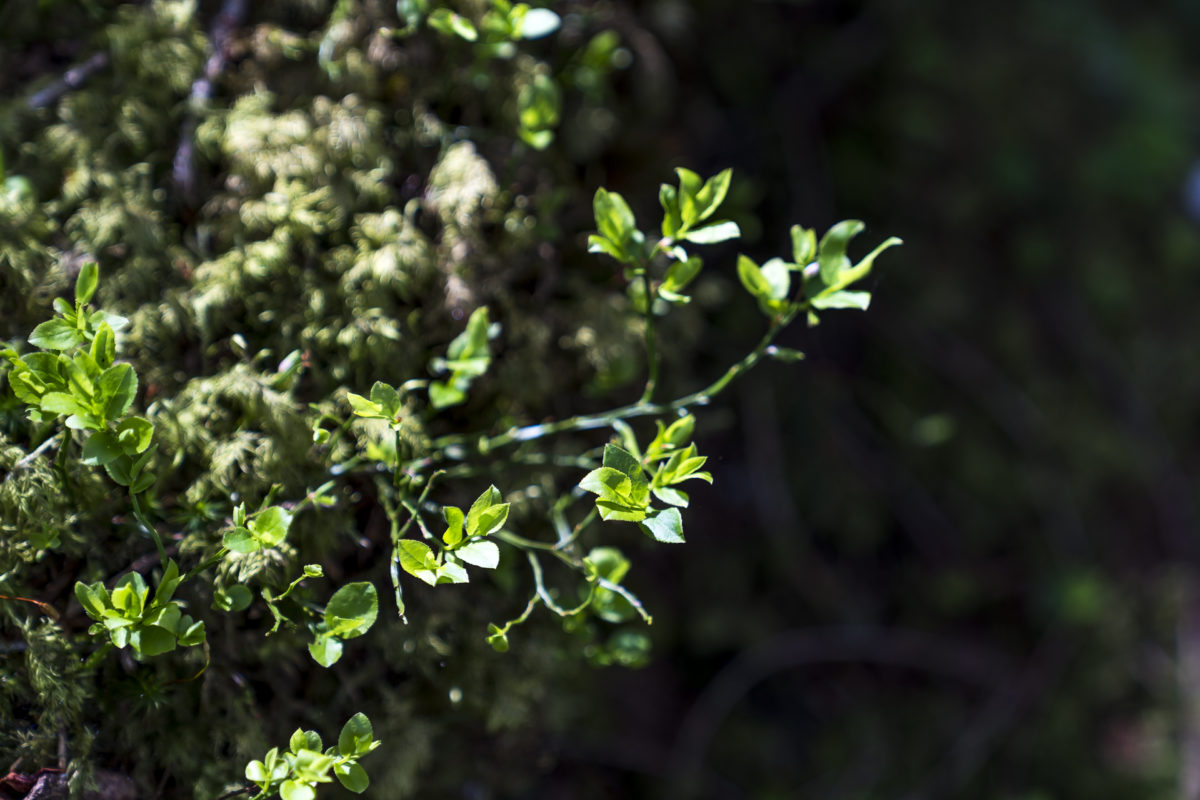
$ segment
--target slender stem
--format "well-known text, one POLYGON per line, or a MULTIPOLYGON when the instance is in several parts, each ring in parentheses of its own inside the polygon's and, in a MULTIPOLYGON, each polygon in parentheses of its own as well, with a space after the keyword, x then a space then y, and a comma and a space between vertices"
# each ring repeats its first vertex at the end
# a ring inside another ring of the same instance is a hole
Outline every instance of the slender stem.
POLYGON ((606 589, 620 595, 629 602, 643 619, 647 625, 651 625, 653 621, 652 616, 647 612, 639 599, 624 587, 619 584, 610 581, 598 575, 595 580, 597 584, 606 589))
POLYGON ((479 453, 516 443, 530 441, 565 432, 597 429, 611 426, 614 421, 654 415, 661 416, 694 406, 706 405, 735 379, 755 366, 781 330, 787 326, 801 309, 797 308, 776 319, 755 348, 740 361, 728 368, 724 374, 706 387, 665 404, 641 401, 594 415, 581 415, 558 421, 513 428, 495 436, 482 438, 470 435, 457 435, 442 437, 433 442, 433 448, 443 451, 453 445, 476 441, 479 453))
POLYGON ((168 561, 163 543, 160 535, 155 527, 145 516, 138 498, 137 494, 131 494, 134 515, 141 526, 145 528, 151 533, 158 552, 162 568, 166 569, 168 561))
POLYGON ((645 329, 644 338, 647 355, 647 380, 642 394, 638 402, 644 404, 651 401, 658 382, 659 370, 659 357, 657 348, 653 309, 655 295, 653 291, 647 269, 642 276, 642 281, 645 294, 644 300, 645 304, 644 315, 645 329))
POLYGON ((534 549, 554 553, 559 545, 556 544, 536 541, 502 530, 491 534, 493 537, 524 550, 534 549))

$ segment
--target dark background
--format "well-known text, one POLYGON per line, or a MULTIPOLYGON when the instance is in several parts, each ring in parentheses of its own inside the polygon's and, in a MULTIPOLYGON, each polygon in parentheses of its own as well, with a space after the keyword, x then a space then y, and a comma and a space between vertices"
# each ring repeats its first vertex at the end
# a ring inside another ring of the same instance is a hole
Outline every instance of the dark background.
MULTIPOLYGON (((590 292, 613 289, 612 266, 582 253, 596 185, 622 192, 647 227, 672 166, 736 171, 728 206, 747 236, 737 247, 713 251, 694 305, 676 324, 681 343, 666 382, 681 393, 705 384, 756 342, 765 324, 732 273, 739 249, 761 261, 787 251, 791 223, 822 229, 845 217, 867 221, 857 255, 892 234, 906 241, 877 262, 870 311, 827 313, 818 328, 789 330, 783 343, 808 353, 802 364, 765 363, 702 415, 696 437, 717 484, 695 490, 682 549, 622 539, 635 564, 626 582, 655 614, 653 661, 638 671, 588 667, 549 615, 538 616, 499 658, 475 634, 524 602, 526 586, 471 584, 471 593, 415 593, 414 655, 382 624, 358 651, 354 682, 315 672, 300 646, 274 648, 285 669, 252 673, 245 708, 171 685, 150 704, 142 675, 109 666, 105 713, 139 708, 147 742, 97 739, 100 765, 127 771, 185 797, 184 774, 236 781, 239 756, 285 740, 297 723, 329 728, 365 703, 393 754, 363 763, 384 786, 417 786, 425 797, 1082 800, 1200 798, 1200 534, 1196 496, 1200 243, 1186 190, 1198 157, 1200 4, 1100 1, 584 0, 552 5, 620 38, 630 62, 593 95, 568 86, 558 143, 540 157, 513 144, 510 131, 477 141, 490 165, 541 206, 537 232, 479 259, 513 260, 513 273, 477 271, 483 296, 499 295, 513 353, 498 391, 525 419, 567 414, 635 397, 641 344, 631 339, 596 382, 578 353, 534 349, 576 329, 590 292), (182 766, 197 748, 167 735, 202 714, 222 763, 182 766), (465 711, 447 705, 446 689, 466 677, 476 682, 465 711), (545 299, 541 270, 561 258, 566 274, 545 299), (437 628, 454 654, 429 651, 420 635, 437 628), (546 400, 545 372, 568 388, 546 400)), ((168 86, 126 54, 78 90, 132 97, 138 125, 161 107, 165 119, 126 143, 103 100, 29 110, 25 98, 98 49, 101 27, 124 20, 150 43, 174 37, 141 20, 142 2, 14 6, 0 0, 0 139, 11 174, 29 175, 45 216, 61 222, 79 205, 136 196, 102 257, 102 300, 127 313, 174 291, 179 304, 133 353, 140 369, 171 391, 237 361, 223 344, 234 331, 282 353, 297 345, 250 313, 295 301, 297 272, 273 272, 232 299, 202 338, 188 311, 196 265, 226 247, 235 207, 202 206, 226 188, 227 153, 200 153, 197 198, 180 194, 170 178, 193 73, 168 86), (67 153, 45 130, 58 123, 117 165, 130 149, 149 177, 59 201, 67 153)), ((465 48, 423 33, 412 41, 412 81, 327 81, 310 55, 256 65, 254 31, 294 30, 318 42, 334 3, 253 3, 212 103, 219 111, 264 80, 283 108, 352 91, 401 107, 427 90, 448 123, 501 127, 503 92, 462 92, 465 48)), ((0 335, 21 337, 70 286, 41 252, 1 275, 0 335)), ((380 203, 399 206, 421 195, 440 148, 399 134, 387 147, 402 165, 380 203)), ((427 313, 421 347, 442 347, 454 332, 435 268, 387 314, 427 313)), ((385 370, 422 375, 429 351, 351 363, 342 382, 362 392, 385 370)), ((72 243, 28 226, 0 231, 3 254, 72 243)), ((223 3, 205 0, 180 62, 197 72, 206 31, 223 3)), ((346 573, 387 581, 378 563, 340 539, 346 573)), ((580 37, 529 46, 557 70, 568 63, 580 37)), ((491 425, 487 393, 451 422, 491 425)), ((230 650, 250 660, 262 638, 250 625, 230 650)), ((306 249, 308 278, 342 230, 306 249)), ((362 1, 363 19, 389 18, 393 3, 362 1)), ((337 387, 339 378, 312 378, 316 400, 337 387)), ((8 415, 2 433, 20 443, 23 423, 8 415)), ((352 508, 362 529, 380 521, 352 508)), ((103 239, 81 223, 71 235, 103 239)))
MULTIPOLYGON (((647 166, 682 151, 693 163, 736 164, 764 233, 751 252, 764 258, 783 249, 786 224, 825 225, 845 217, 867 220, 866 248, 890 234, 906 243, 880 260, 867 315, 837 314, 788 342, 809 354, 803 365, 766 365, 738 389, 733 413, 704 442, 722 454, 717 487, 700 495, 704 531, 692 533, 687 559, 656 553, 657 661, 644 672, 609 676, 614 706, 591 749, 572 754, 557 776, 571 782, 579 769, 610 780, 614 792, 655 796, 689 781, 703 796, 773 798, 1139 798, 1197 796, 1188 714, 1197 685, 1187 673, 1195 626, 1189 607, 1199 535, 1195 505, 1198 243, 1184 191, 1196 157, 1197 65, 1193 43, 1200 10, 1188 3, 1057 2, 643 3, 637 10, 666 55, 668 137, 646 160, 647 166)), ((749 336, 756 319, 723 316, 727 336, 749 336)))

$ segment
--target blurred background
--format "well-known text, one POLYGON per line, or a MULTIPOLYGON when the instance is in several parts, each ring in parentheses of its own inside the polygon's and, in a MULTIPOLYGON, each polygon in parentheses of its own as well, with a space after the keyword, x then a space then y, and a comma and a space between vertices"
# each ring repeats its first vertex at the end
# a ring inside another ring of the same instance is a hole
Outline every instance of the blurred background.
MULTIPOLYGON (((558 43, 534 43, 565 82, 560 138, 522 174, 555 258, 601 284, 607 268, 582 254, 595 185, 621 191, 643 220, 655 219, 657 187, 680 164, 706 174, 735 167, 730 205, 747 238, 735 249, 713 252, 695 309, 684 315, 669 388, 687 392, 741 356, 762 335, 763 319, 737 286, 731 264, 740 250, 761 261, 787 251, 791 223, 822 229, 844 217, 867 221, 859 255, 890 234, 906 241, 877 263, 870 311, 826 314, 817 328, 789 330, 785 343, 808 354, 801 364, 764 363, 702 420, 697 440, 718 481, 694 492, 686 548, 638 547, 628 583, 654 613, 652 657, 640 669, 596 668, 553 651, 557 621, 541 620, 515 648, 550 648, 533 658, 545 695, 525 690, 508 726, 424 703, 425 718, 395 723, 422 747, 398 759, 427 797, 1081 800, 1200 798, 1200 532, 1196 496, 1200 327, 1200 128, 1200 6, 1193 2, 877 0, 600 0, 552 4, 568 22, 558 43), (598 84, 570 61, 586 36, 618 34, 598 84), (564 197, 535 187, 548 182, 573 188, 564 197)), ((46 203, 59 191, 28 143, 49 112, 24 108, 31 92, 88 55, 77 34, 7 2, 0 17, 21 18, 0 82, 9 103, 0 132, 12 173, 28 174, 46 203)), ((162 200, 160 221, 180 231, 179 266, 121 283, 112 300, 134 307, 169 286, 185 291, 204 247, 203 220, 237 208, 203 208, 204 179, 226 190, 220 159, 201 136, 199 201, 162 200)), ((265 79, 276 65, 263 55, 262 75, 245 65, 271 49, 271 29, 328 30, 334 3, 253 3, 235 38, 246 46, 214 90, 218 106, 265 79)), ((624 355, 566 354, 581 392, 634 392, 640 352, 634 339, 624 355)), ((149 136, 150 187, 169 187, 182 110, 149 136)), ((510 302, 536 318, 545 299, 537 281, 519 274, 510 302)), ((420 90, 381 81, 351 87, 386 104, 420 90)), ((513 145, 479 137, 480 150, 498 170, 513 145)), ((551 325, 556 334, 573 330, 580 309, 561 302, 551 325)), ((209 30, 223 4, 201 1, 191 31, 209 30)), ((94 1, 106 25, 141 5, 94 1)), ((389 3, 337 4, 368 16, 394 14, 389 3)), ((8 308, 10 337, 41 311, 8 308)), ((545 413, 535 381, 517 408, 545 413)), ((188 350, 187 333, 158 336, 170 352, 188 350)), ((469 127, 474 111, 453 105, 443 118, 469 127)), ((218 341, 239 323, 219 321, 201 340, 218 341)), ((190 79, 165 90, 181 109, 190 79)), ((435 157, 411 144, 417 172, 435 157)), ((345 380, 369 385, 370 362, 345 380)), ((396 184, 401 200, 425 190, 396 184)), ((435 76, 442 61, 416 62, 435 76)))
MULTIPOLYGON (((610 675, 614 717, 575 765, 607 776, 615 766, 647 797, 691 781, 704 796, 771 798, 1155 798, 1200 796, 1196 776, 1196 445, 1198 249, 1196 192, 1198 67, 1194 45, 1200 8, 1184 1, 1147 7, 1124 2, 652 2, 636 10, 662 51, 667 138, 644 167, 681 152, 704 165, 734 164, 763 233, 751 254, 766 257, 784 249, 783 229, 795 220, 821 228, 843 217, 867 220, 869 245, 892 233, 906 244, 880 260, 868 313, 832 315, 788 342, 809 355, 800 366, 765 366, 739 387, 734 410, 708 446, 723 453, 717 486, 699 494, 706 532, 690 537, 688 559, 656 552, 656 660, 640 674, 610 675)), ((723 332, 702 350, 716 355, 757 321, 743 303, 744 316, 722 313, 723 332)))

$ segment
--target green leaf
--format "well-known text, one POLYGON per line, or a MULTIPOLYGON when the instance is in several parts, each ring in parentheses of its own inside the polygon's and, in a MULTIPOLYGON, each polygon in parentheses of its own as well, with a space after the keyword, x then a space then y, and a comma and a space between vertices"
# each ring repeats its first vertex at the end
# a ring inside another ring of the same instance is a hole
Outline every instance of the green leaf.
POLYGON ((428 387, 431 404, 436 410, 460 404, 466 400, 466 393, 441 381, 433 381, 428 387))
POLYGON ((745 255, 739 255, 737 266, 738 277, 743 285, 751 295, 757 298, 766 298, 770 296, 771 286, 756 263, 745 255))
MULTIPOLYGON (((130 469, 133 462, 128 456, 123 455, 118 458, 110 462, 104 464, 104 469, 115 482, 123 486, 130 486, 134 483, 134 478, 131 473, 130 469)), ((153 477, 151 476, 141 476, 144 477, 153 477)))
POLYGON ((485 569, 494 569, 499 565, 500 553, 498 546, 493 542, 484 540, 472 542, 454 551, 454 555, 466 563, 485 569))
POLYGON ((75 286, 75 298, 77 303, 86 304, 91 300, 98 285, 99 273, 98 265, 94 262, 85 262, 78 275, 75 286))
POLYGON ((704 245, 717 243, 740 237, 742 232, 736 222, 729 221, 719 221, 707 226, 690 230, 682 237, 691 242, 704 245))
POLYGON ((374 738, 373 729, 371 723, 366 715, 360 712, 350 718, 344 725, 339 734, 338 743, 338 752, 342 757, 360 756, 371 752, 374 738))
POLYGON ((270 778, 265 765, 260 760, 252 760, 245 768, 245 776, 248 781, 260 785, 269 781, 270 778))
POLYGON ((602 499, 619 501, 629 497, 632 492, 632 483, 626 474, 610 467, 602 467, 588 473, 579 483, 580 488, 597 495, 602 499))
POLYGON ((372 387, 370 394, 371 402, 380 408, 384 416, 391 418, 395 417, 401 408, 401 397, 395 388, 383 382, 376 382, 372 387))
POLYGON ((178 641, 181 646, 189 647, 202 645, 205 641, 206 630, 204 621, 194 621, 188 616, 184 616, 180 625, 182 632, 178 634, 178 641))
POLYGON ((684 543, 682 524, 682 518, 677 508, 670 508, 658 512, 639 524, 643 531, 659 542, 668 543, 684 543))
POLYGON ((664 183, 660 185, 659 200, 664 212, 664 216, 661 228, 663 236, 670 239, 675 239, 682 228, 682 222, 679 210, 678 192, 673 186, 664 183))
POLYGON ((41 410, 48 413, 61 415, 82 414, 87 411, 77 400, 73 395, 61 392, 48 392, 41 397, 38 404, 41 410))
POLYGON ((678 292, 685 288, 698 275, 702 268, 704 262, 698 257, 692 257, 685 261, 673 263, 668 269, 661 287, 659 291, 678 292))
POLYGON ((849 267, 849 261, 846 257, 846 252, 849 241, 861 232, 865 227, 863 222, 856 220, 847 220, 838 223, 829 229, 820 241, 818 252, 819 273, 822 281, 827 285, 835 285, 841 272, 849 267))
POLYGON ((130 644, 136 652, 143 656, 151 657, 173 651, 176 647, 177 642, 174 633, 163 628, 155 626, 149 626, 133 632, 130 637, 130 644))
POLYGON ((616 445, 610 443, 605 446, 602 462, 603 466, 616 470, 628 476, 633 483, 644 482, 646 480, 639 461, 633 454, 616 445))
POLYGON ((797 269, 802 269, 813 261, 817 253, 817 243, 815 231, 811 229, 806 229, 799 225, 794 225, 790 230, 793 248, 793 263, 797 269))
POLYGON ((453 506, 447 506, 443 508, 443 514, 448 526, 442 538, 444 543, 448 546, 452 547, 458 544, 463 538, 463 530, 464 516, 462 510, 453 506))
POLYGON ((115 334, 111 326, 102 322, 93 340, 90 352, 91 357, 100 367, 105 368, 111 366, 115 357, 115 334))
POLYGON ((812 307, 819 309, 852 309, 867 310, 871 296, 869 292, 859 291, 849 291, 843 290, 820 295, 811 300, 812 307))
POLYGON ((489 634, 486 638, 487 643, 498 653, 508 652, 509 644, 507 637, 506 632, 493 623, 489 623, 488 628, 489 634))
POLYGON ((478 36, 477 30, 469 20, 445 8, 438 8, 431 12, 427 19, 429 26, 446 35, 457 36, 467 41, 473 42, 477 40, 478 36))
POLYGON ((101 621, 104 616, 104 609, 110 605, 108 593, 101 582, 89 585, 77 580, 74 589, 75 595, 88 616, 97 621, 101 621))
POLYGON ((602 521, 626 521, 639 522, 647 517, 646 504, 635 506, 625 501, 597 499, 596 506, 602 521))
POLYGON ((334 774, 342 785, 349 791, 360 794, 366 791, 369 785, 369 778, 365 770, 358 763, 349 762, 335 765, 334 774))
POLYGON ((636 226, 634 215, 621 195, 615 192, 610 192, 602 187, 595 192, 593 204, 594 216, 599 233, 618 247, 624 252, 633 237, 636 226))
POLYGON ((334 637, 326 635, 321 635, 308 645, 309 653, 317 663, 326 668, 330 667, 340 659, 343 651, 342 641, 334 637))
POLYGON ((84 444, 82 455, 82 462, 91 466, 104 466, 124 454, 117 439, 112 434, 103 431, 93 433, 84 444))
POLYGON ((388 418, 381 406, 360 395, 353 393, 347 393, 347 399, 350 404, 352 411, 356 416, 364 418, 388 418))
POLYGON ((36 326, 28 338, 29 343, 44 350, 61 351, 70 349, 83 343, 84 339, 77 329, 61 319, 55 318, 42 323, 36 326))
POLYGON ((588 238, 588 253, 602 253, 610 256, 620 262, 625 263, 629 263, 633 261, 633 256, 628 253, 622 248, 605 237, 597 234, 591 234, 588 238))
MULTIPOLYGON (((486 530, 481 530, 481 519, 485 512, 494 507, 500 506, 502 502, 502 494, 495 485, 490 485, 472 504, 466 516, 466 530, 468 535, 485 535, 492 531, 486 530)), ((504 516, 507 517, 507 505, 504 505, 504 516)))
POLYGON ((243 554, 252 553, 262 548, 263 544, 244 527, 234 527, 224 533, 222 542, 223 546, 232 552, 243 554))
POLYGON ((673 506, 683 507, 687 507, 689 503, 689 497, 685 492, 668 487, 658 487, 651 490, 655 497, 663 502, 673 506))
POLYGON ((365 633, 375 622, 378 612, 378 600, 377 591, 371 582, 354 582, 342 586, 332 597, 326 607, 324 620, 331 633, 345 639, 355 638, 365 633))
POLYGON ((279 506, 271 506, 249 520, 248 527, 254 536, 267 546, 274 547, 285 541, 293 518, 293 514, 279 506))
POLYGON ((675 170, 680 182, 678 195, 679 199, 681 218, 685 229, 699 221, 701 209, 697 201, 697 196, 702 187, 702 179, 693 171, 680 167, 675 170))
POLYGON ((150 446, 153 435, 153 425, 149 420, 138 416, 131 416, 121 421, 117 428, 117 440, 125 454, 132 455, 143 452, 150 446))
POLYGON ((763 264, 759 271, 769 286, 769 298, 773 300, 782 300, 787 297, 790 286, 790 273, 785 262, 777 258, 773 258, 763 264))
POLYGON ((438 566, 436 558, 429 546, 419 541, 411 539, 404 539, 397 543, 396 555, 402 568, 409 574, 431 585, 436 585, 437 570, 438 566))
POLYGON ((708 180, 696 194, 696 204, 699 210, 698 221, 702 221, 714 214, 724 200, 726 196, 731 183, 732 169, 725 169, 708 180))
POLYGON ((878 255, 889 248, 902 244, 902 239, 891 237, 882 243, 853 267, 845 271, 840 277, 839 282, 835 288, 841 288, 865 277, 869 274, 878 255))
POLYGON ((138 385, 137 377, 132 368, 129 364, 122 363, 114 365, 103 371, 99 379, 99 390, 102 398, 106 398, 105 414, 108 419, 116 419, 125 413, 131 405, 136 393, 138 385))
POLYGON ((167 566, 154 594, 154 600, 155 604, 167 603, 172 599, 177 588, 183 579, 180 574, 178 566, 174 559, 169 559, 167 566))
POLYGON ((229 613, 235 613, 243 611, 252 603, 252 594, 248 587, 240 584, 236 584, 225 588, 215 588, 212 606, 213 609, 229 613))
POLYGON ((584 559, 585 563, 598 575, 615 584, 620 584, 631 567, 631 563, 618 548, 604 546, 593 548, 584 559))

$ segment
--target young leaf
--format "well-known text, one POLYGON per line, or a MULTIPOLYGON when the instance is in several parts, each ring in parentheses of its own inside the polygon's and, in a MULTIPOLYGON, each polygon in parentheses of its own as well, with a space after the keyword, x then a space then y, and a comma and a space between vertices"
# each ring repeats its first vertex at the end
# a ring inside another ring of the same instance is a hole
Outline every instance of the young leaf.
POLYGON ((608 191, 602 187, 595 192, 593 204, 595 221, 600 234, 610 241, 624 252, 628 243, 632 240, 637 225, 632 212, 622 196, 617 193, 608 191))
POLYGON ((342 586, 332 597, 326 607, 324 620, 332 634, 345 639, 354 638, 362 635, 374 624, 378 613, 378 602, 377 591, 371 582, 356 582, 342 586))
POLYGON ((463 539, 463 532, 464 516, 462 510, 453 506, 445 506, 443 510, 444 517, 448 525, 447 529, 443 535, 443 541, 447 546, 452 547, 458 544, 463 539))
POLYGON ((493 542, 484 540, 472 542, 454 551, 454 555, 466 563, 485 569, 494 569, 499 565, 500 552, 498 546, 493 542))
POLYGON ((289 530, 293 514, 279 506, 271 506, 249 520, 248 527, 255 537, 265 545, 269 547, 274 547, 285 541, 289 530))
POLYGON ((28 338, 29 343, 45 350, 59 351, 68 350, 84 342, 83 338, 76 328, 61 319, 55 318, 42 323, 36 326, 28 338))
POLYGON ((769 298, 771 291, 771 286, 757 264, 746 255, 739 255, 737 266, 738 277, 743 285, 751 295, 757 298, 769 298))
MULTIPOLYGON (((502 496, 499 490, 494 485, 490 485, 472 504, 466 516, 466 528, 468 535, 485 535, 492 531, 480 530, 480 524, 482 516, 487 510, 501 504, 502 496)), ((507 505, 503 514, 507 517, 507 505)))
POLYGON ((103 431, 92 434, 85 443, 82 452, 82 462, 91 466, 103 466, 115 460, 124 453, 117 439, 110 433, 103 431))
POLYGON ((98 285, 98 265, 94 262, 85 262, 82 267, 77 277, 75 288, 75 299, 78 304, 87 304, 91 299, 98 285))
POLYGON ((732 175, 732 169, 725 169, 708 180, 696 194, 696 203, 699 210, 698 221, 702 221, 714 214, 724 200, 730 187, 732 175))
POLYGON ((693 243, 705 245, 717 243, 740 237, 741 233, 739 226, 733 221, 719 221, 707 226, 690 230, 684 234, 683 238, 693 243))
POLYGON ((401 567, 409 574, 431 585, 436 585, 438 564, 432 551, 425 543, 411 539, 404 539, 397 543, 396 554, 401 567))
POLYGON ((817 253, 817 244, 815 231, 811 229, 806 229, 799 225, 794 225, 790 230, 793 248, 793 262, 796 269, 803 269, 814 259, 817 253))
POLYGON ((827 231, 820 241, 818 255, 819 271, 821 279, 826 285, 835 285, 841 272, 849 267, 849 261, 845 254, 849 241, 861 232, 865 227, 863 222, 856 220, 846 220, 836 224, 827 231))
POLYGON ((810 300, 813 308, 820 309, 852 309, 867 310, 871 296, 869 292, 843 290, 819 295, 810 300))
MULTIPOLYGON (((472 23, 467 19, 445 8, 439 8, 431 12, 427 19, 428 24, 436 30, 447 35, 456 36, 473 43, 478 37, 478 32, 472 23)), ((291 800, 289 797, 284 800, 291 800)))
POLYGON ((604 467, 614 469, 628 476, 632 483, 645 482, 645 477, 638 459, 631 453, 611 443, 605 446, 602 462, 604 467))
POLYGON ((332 636, 326 635, 321 635, 308 645, 309 653, 317 663, 326 668, 330 667, 340 659, 343 651, 342 641, 332 636))
POLYGON ((669 508, 658 512, 654 515, 647 518, 639 524, 643 531, 659 542, 668 543, 684 543, 681 515, 677 508, 669 508))
POLYGON ((340 783, 348 790, 357 794, 364 793, 369 786, 369 778, 365 770, 355 762, 347 762, 335 765, 334 773, 340 783))
POLYGON ((252 553, 260 549, 264 545, 250 531, 243 527, 234 527, 224 533, 222 542, 223 546, 232 552, 242 554, 252 553))
POLYGON ((350 718, 344 725, 340 732, 338 740, 338 753, 344 757, 365 755, 371 751, 374 737, 372 725, 366 715, 360 712, 350 718))
POLYGON ((145 451, 150 445, 153 437, 153 425, 149 420, 138 416, 133 416, 123 419, 117 427, 116 436, 122 450, 126 454, 131 456, 145 451))

